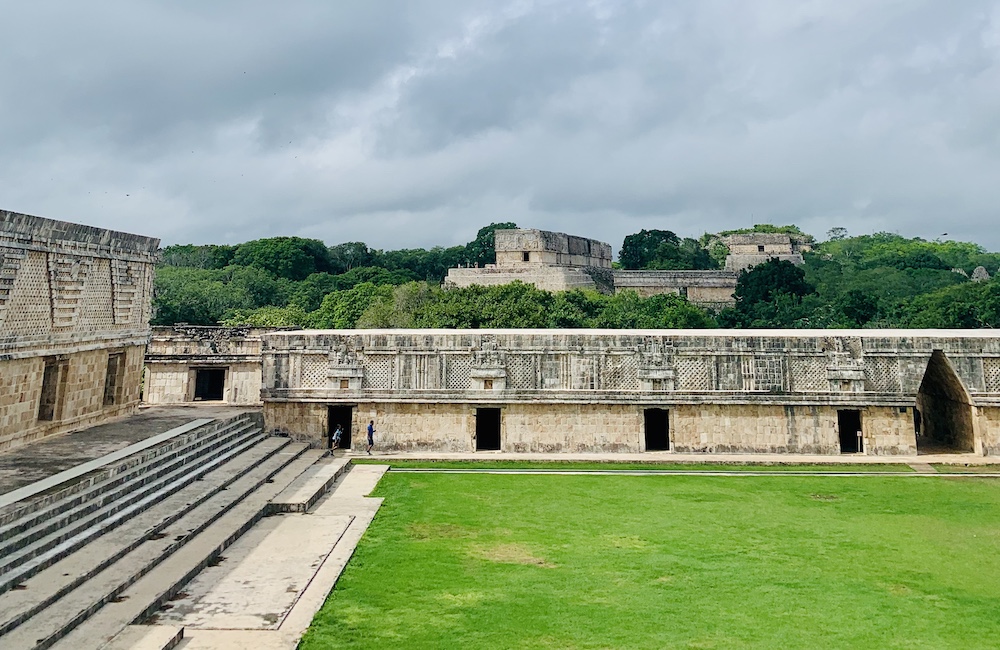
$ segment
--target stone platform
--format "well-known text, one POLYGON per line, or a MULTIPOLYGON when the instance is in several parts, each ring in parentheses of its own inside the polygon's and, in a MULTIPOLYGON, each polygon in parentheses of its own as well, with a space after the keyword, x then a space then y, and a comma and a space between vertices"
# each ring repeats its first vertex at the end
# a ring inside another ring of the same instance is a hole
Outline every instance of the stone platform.
POLYGON ((160 407, 142 408, 136 415, 122 417, 107 423, 35 442, 0 454, 0 494, 5 494, 124 448, 197 419, 229 418, 251 410, 245 408, 198 406, 194 407, 160 407))

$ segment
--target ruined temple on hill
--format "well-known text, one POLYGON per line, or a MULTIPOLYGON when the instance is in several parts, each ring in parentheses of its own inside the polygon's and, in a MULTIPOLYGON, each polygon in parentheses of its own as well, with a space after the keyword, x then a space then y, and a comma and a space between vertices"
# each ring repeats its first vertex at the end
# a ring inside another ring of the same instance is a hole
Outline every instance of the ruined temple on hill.
POLYGON ((562 291, 576 289, 591 289, 609 294, 631 289, 644 297, 670 293, 683 296, 692 303, 711 308, 722 308, 733 304, 738 273, 772 258, 789 260, 797 264, 803 263, 802 254, 810 248, 803 238, 782 234, 756 233, 726 236, 721 240, 730 247, 725 270, 676 270, 664 271, 612 269, 612 249, 607 243, 565 234, 532 229, 495 230, 496 263, 480 268, 450 268, 444 287, 492 286, 521 281, 549 291, 562 291))
POLYGON ((267 427, 322 446, 333 427, 340 423, 358 441, 368 420, 375 420, 381 449, 391 450, 554 452, 638 452, 660 450, 695 452, 916 454, 919 448, 993 455, 1000 453, 1000 335, 989 331, 752 331, 688 330, 613 331, 607 330, 361 330, 275 332, 263 336, 264 413, 267 427))
POLYGON ((153 265, 160 240, 0 210, 0 450, 56 433, 93 424, 108 418, 131 412, 138 405, 145 344, 148 338, 153 265))

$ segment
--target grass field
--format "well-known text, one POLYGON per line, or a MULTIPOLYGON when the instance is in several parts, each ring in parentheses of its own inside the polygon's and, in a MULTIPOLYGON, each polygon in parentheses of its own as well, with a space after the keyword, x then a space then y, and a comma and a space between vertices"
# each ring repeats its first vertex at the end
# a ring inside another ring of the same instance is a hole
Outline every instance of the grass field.
MULTIPOLYGON (((485 460, 434 460, 384 459, 374 457, 353 459, 352 463, 390 465, 396 468, 447 469, 542 469, 565 470, 652 470, 675 471, 717 471, 814 472, 897 472, 910 473, 914 471, 908 464, 870 463, 842 464, 775 464, 753 463, 669 463, 561 461, 485 460)), ((984 466, 992 469, 986 471, 1000 471, 1000 466, 984 466)))
POLYGON ((303 642, 304 648, 703 648, 996 648, 1000 642, 1000 482, 982 478, 598 476, 388 473, 374 494, 387 500, 303 642))

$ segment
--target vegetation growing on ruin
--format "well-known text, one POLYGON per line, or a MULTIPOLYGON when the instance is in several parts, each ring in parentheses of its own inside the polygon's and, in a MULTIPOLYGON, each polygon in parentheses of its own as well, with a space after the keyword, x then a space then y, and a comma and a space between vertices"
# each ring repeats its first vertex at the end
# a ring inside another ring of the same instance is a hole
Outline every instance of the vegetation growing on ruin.
MULTIPOLYGON (((950 328, 1000 327, 1000 283, 971 277, 980 265, 994 276, 1000 267, 1000 256, 972 243, 924 240, 887 233, 851 237, 844 229, 833 229, 804 256, 804 267, 771 261, 742 274, 738 283, 735 307, 716 313, 691 304, 676 295, 642 298, 630 292, 608 297, 589 290, 553 293, 518 284, 441 291, 440 285, 449 268, 495 262, 493 231, 516 226, 512 223, 495 223, 481 229, 473 241, 462 247, 381 251, 358 241, 329 246, 317 240, 287 237, 257 240, 234 246, 167 246, 156 274, 153 324, 239 325, 338 328, 368 327, 575 328, 700 328, 707 327, 784 328, 950 328)), ((748 230, 704 235, 698 241, 663 230, 644 230, 626 237, 620 253, 621 266, 628 269, 718 269, 727 251, 718 236, 743 232, 773 232, 813 239, 794 226, 761 225, 748 230)))
POLYGON ((300 647, 305 648, 588 648, 886 648, 991 648, 1000 634, 1000 595, 1000 485, 987 479, 855 477, 534 476, 388 473, 373 494, 387 499, 300 647))

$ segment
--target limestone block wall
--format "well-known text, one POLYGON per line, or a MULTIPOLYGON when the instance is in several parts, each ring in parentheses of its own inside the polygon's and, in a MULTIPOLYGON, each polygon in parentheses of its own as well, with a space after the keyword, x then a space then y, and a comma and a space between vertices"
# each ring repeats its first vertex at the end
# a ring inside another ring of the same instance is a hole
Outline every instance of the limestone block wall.
POLYGON ((493 286, 508 284, 515 281, 531 284, 542 290, 551 291, 565 291, 575 289, 596 289, 597 285, 591 275, 579 268, 534 265, 521 267, 450 268, 444 283, 446 287, 493 286))
POLYGON ((144 385, 143 402, 150 404, 177 404, 189 401, 189 369, 187 363, 162 363, 146 366, 144 385))
POLYGON ((974 409, 975 420, 976 438, 981 448, 976 451, 988 456, 1000 455, 1000 405, 994 404, 987 406, 981 406, 974 409))
POLYGON ((0 450, 132 411, 138 403, 143 348, 148 340, 153 267, 159 243, 156 239, 0 210, 0 420, 0 450), (106 404, 105 389, 110 374, 115 399, 106 404), (47 406, 39 412, 42 400, 47 406))
MULTIPOLYGON (((981 453, 997 453, 991 408, 1000 407, 1000 338, 989 331, 905 331, 539 330, 363 330, 266 333, 262 346, 264 400, 267 411, 277 416, 283 404, 301 404, 272 424, 302 435, 325 435, 324 409, 332 405, 363 407, 387 423, 385 444, 406 448, 460 449, 472 444, 468 418, 478 408, 500 407, 504 450, 643 450, 643 410, 651 407, 667 410, 674 449, 709 452, 840 453, 838 411, 859 411, 866 454, 909 454, 916 449, 914 414, 919 386, 940 381, 927 371, 933 353, 947 359, 976 413, 975 449, 981 453), (297 432, 301 417, 298 407, 306 410, 313 433, 297 432)), ((965 426, 950 412, 938 414, 945 426, 965 426)))
POLYGON ((690 303, 713 307, 734 305, 734 293, 737 280, 736 274, 724 271, 651 271, 615 270, 614 276, 615 293, 625 290, 633 290, 643 297, 668 293, 678 294, 687 298, 690 303))
POLYGON ((102 349, 63 355, 57 358, 63 370, 59 378, 58 399, 53 420, 43 420, 39 418, 45 362, 52 357, 36 357, 0 362, 0 452, 51 435, 80 428, 133 412, 138 403, 142 368, 143 346, 131 346, 124 348, 102 349), (108 359, 111 354, 121 355, 123 361, 117 381, 119 386, 113 403, 105 404, 105 392, 108 379, 108 359))
MULTIPOLYGON (((289 435, 295 440, 307 442, 316 447, 322 447, 327 433, 328 421, 328 407, 324 404, 306 402, 292 403, 288 402, 280 403, 265 403, 263 409, 266 430, 281 432, 289 435)), ((356 432, 357 426, 355 418, 355 424, 353 428, 356 432)))
POLYGON ((495 230, 495 248, 498 267, 521 266, 526 264, 606 268, 611 269, 612 250, 609 244, 595 240, 554 232, 530 229, 495 230))

